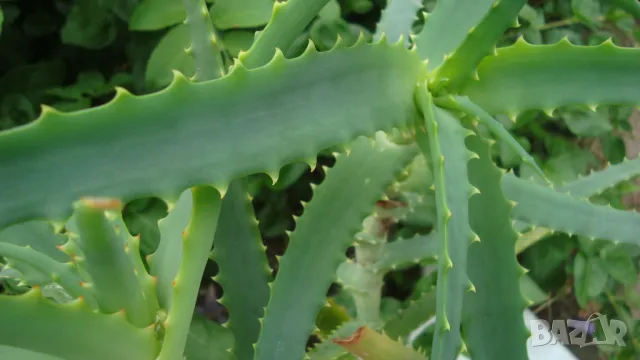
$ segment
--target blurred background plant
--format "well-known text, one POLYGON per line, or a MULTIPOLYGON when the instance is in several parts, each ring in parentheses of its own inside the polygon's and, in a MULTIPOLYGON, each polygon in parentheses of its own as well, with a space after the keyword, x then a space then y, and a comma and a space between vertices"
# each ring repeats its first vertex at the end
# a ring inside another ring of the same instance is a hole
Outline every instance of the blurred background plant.
MULTIPOLYGON (((62 111, 74 111, 103 104, 113 96, 115 86, 122 86, 137 95, 154 92, 170 84, 174 68, 192 77, 195 70, 193 59, 183 51, 189 45, 189 31, 183 23, 185 16, 182 0, 0 0, 0 131, 28 123, 38 117, 41 103, 62 111)), ((627 323, 629 344, 623 348, 570 348, 582 359, 640 359, 640 285, 638 281, 639 247, 586 240, 578 236, 540 231, 532 235, 530 243, 521 243, 519 259, 533 281, 525 289, 534 303, 531 308, 541 319, 585 319, 594 312, 611 314, 627 323)), ((532 111, 520 115, 516 123, 507 117, 498 118, 534 157, 555 184, 564 184, 605 165, 620 163, 625 157, 635 158, 640 151, 640 111, 631 107, 601 106, 597 108, 563 108, 551 113, 532 111)), ((637 47, 640 40, 640 6, 636 0, 530 0, 520 13, 521 26, 505 33, 499 45, 512 44, 521 35, 531 44, 554 43, 565 37, 574 44, 598 44, 610 38, 618 46, 637 47)), ((286 231, 294 228, 293 216, 302 214, 302 202, 311 198, 311 184, 319 184, 325 176, 320 165, 312 171, 305 163, 290 165, 282 169, 276 186, 265 176, 254 176, 251 185, 254 206, 271 266, 277 272, 277 255, 283 254, 287 244, 286 231)), ((302 52, 310 38, 321 52, 330 49, 339 35, 347 43, 355 42, 360 32, 372 38, 386 0, 332 0, 285 55, 293 57, 302 52)), ((270 17, 272 0, 207 0, 215 28, 222 40, 226 64, 252 44, 254 32, 263 28, 270 17), (242 17, 236 17, 238 6, 247 9, 242 17)), ((432 289, 436 281, 434 259, 390 270, 384 277, 381 317, 387 320, 432 289)), ((152 197, 131 202, 124 208, 124 218, 134 235, 141 234, 141 252, 145 255, 155 251, 159 237, 157 220, 167 215, 166 203, 152 197)), ((353 300, 342 284, 336 283, 330 291, 332 302, 318 317, 319 330, 326 333, 356 314, 353 300)), ((204 316, 219 323, 226 322, 225 308, 215 300, 225 291, 212 279, 217 270, 215 262, 211 261, 203 278, 199 309, 204 316)), ((419 218, 409 214, 391 225, 389 241, 429 233, 436 213, 423 210, 419 218)), ((591 199, 617 208, 640 208, 637 183, 629 180, 591 199)), ((493 147, 498 164, 525 177, 538 177, 533 171, 521 165, 520 157, 506 146, 493 147)), ((16 294, 27 290, 3 269, 0 273, 1 291, 16 294)), ((428 328, 414 341, 414 347, 428 347, 431 335, 428 328)), ((318 156, 318 164, 332 166, 334 160, 329 152, 318 156)), ((425 19, 418 10, 414 27, 419 29, 425 19)), ((433 8, 435 0, 426 0, 423 5, 428 11, 433 8)), ((7 230, 0 233, 0 241, 9 241, 7 230)), ((55 289, 48 289, 50 296, 55 296, 55 289)))

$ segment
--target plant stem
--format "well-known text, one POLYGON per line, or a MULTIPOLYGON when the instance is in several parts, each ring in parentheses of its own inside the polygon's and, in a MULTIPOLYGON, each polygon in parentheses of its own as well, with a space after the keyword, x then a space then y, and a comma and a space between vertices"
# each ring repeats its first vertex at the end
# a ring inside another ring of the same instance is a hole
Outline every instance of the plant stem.
POLYGON ((575 17, 571 17, 566 19, 565 19, 547 23, 543 25, 533 28, 536 30, 542 31, 558 27, 561 27, 575 24, 581 22, 580 18, 575 17))
POLYGON ((213 243, 214 236, 216 231, 221 202, 220 193, 214 188, 207 186, 200 186, 192 189, 193 203, 192 217, 183 237, 183 247, 181 263, 178 273, 173 283, 173 295, 172 304, 164 325, 166 329, 163 345, 157 360, 177 360, 182 358, 196 301, 201 280, 213 243))
POLYGON ((365 268, 361 284, 363 288, 353 292, 353 295, 357 313, 357 317, 362 323, 366 324, 375 329, 379 328, 382 324, 380 317, 381 291, 383 284, 383 274, 375 272, 369 268, 379 257, 380 251, 384 241, 377 244, 361 243, 356 247, 356 262, 365 268))
POLYGON ((381 258, 382 252, 387 241, 387 230, 391 217, 382 209, 378 209, 379 213, 366 218, 363 222, 364 231, 358 236, 357 245, 355 248, 356 263, 361 266, 364 270, 357 289, 352 292, 356 308, 358 320, 374 329, 380 328, 383 324, 380 316, 381 290, 384 283, 383 278, 385 273, 375 271, 372 266, 381 258))

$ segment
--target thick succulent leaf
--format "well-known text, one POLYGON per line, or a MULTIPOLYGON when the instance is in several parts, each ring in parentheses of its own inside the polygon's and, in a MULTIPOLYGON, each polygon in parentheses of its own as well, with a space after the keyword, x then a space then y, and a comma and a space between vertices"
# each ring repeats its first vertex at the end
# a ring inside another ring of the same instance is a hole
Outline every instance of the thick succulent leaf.
POLYGON ((593 172, 587 176, 578 179, 564 185, 558 187, 557 190, 561 192, 566 192, 572 196, 580 198, 589 197, 599 193, 606 189, 614 186, 623 181, 629 180, 640 175, 640 157, 632 160, 625 160, 619 164, 611 165, 601 171, 593 172))
MULTIPOLYGON (((236 179, 231 183, 220 209, 220 227, 216 229, 214 240, 216 250, 214 254, 219 267, 219 276, 218 280, 224 289, 225 303, 231 317, 226 326, 236 335, 232 353, 240 359, 253 359, 253 345, 257 340, 260 328, 260 319, 269 296, 268 284, 269 270, 256 219, 244 188, 244 179, 236 179)), ((197 8, 202 7, 201 13, 208 15, 203 2, 197 7, 194 3, 202 0, 187 0, 188 20, 191 27, 192 46, 196 51, 194 56, 200 72, 195 75, 195 81, 210 80, 217 77, 216 71, 223 65, 219 50, 216 46, 215 33, 208 16, 199 16, 197 8), (203 38, 202 33, 208 34, 203 38)), ((213 15, 223 15, 219 19, 235 22, 233 15, 240 15, 241 19, 247 19, 261 11, 261 4, 268 18, 273 2, 269 0, 255 1, 222 1, 214 3, 213 15)))
POLYGON ((422 324, 434 316, 436 311, 436 292, 429 292, 423 294, 418 300, 412 301, 409 304, 405 309, 399 310, 397 316, 387 321, 383 329, 386 334, 392 339, 405 338, 422 324))
POLYGON ((253 345, 257 342, 260 331, 260 319, 267 304, 270 290, 268 284, 270 273, 265 251, 252 207, 244 188, 245 183, 238 180, 233 182, 225 196, 222 203, 219 225, 214 238, 214 249, 211 258, 218 263, 219 271, 216 279, 223 288, 224 292, 221 301, 227 308, 229 312, 229 319, 225 326, 233 331, 235 338, 232 352, 240 359, 253 359, 253 345))
POLYGON ((393 242, 384 244, 380 257, 372 266, 373 270, 379 272, 385 272, 403 267, 403 266, 415 264, 424 259, 431 258, 437 258, 438 250, 438 240, 439 238, 435 232, 432 232, 427 235, 421 236, 416 236, 410 239, 399 239, 393 242))
POLYGON ((2 278, 10 278, 21 282, 20 286, 27 285, 44 285, 51 282, 51 275, 47 272, 43 272, 23 261, 10 258, 6 258, 6 264, 2 270, 2 278))
POLYGON ((56 234, 52 225, 46 221, 35 220, 17 224, 6 228, 0 231, 0 243, 8 243, 23 246, 30 246, 35 250, 44 254, 59 262, 65 262, 70 260, 69 256, 57 248, 67 242, 67 236, 60 234, 56 234))
POLYGON ((469 174, 471 182, 481 193, 469 199, 471 228, 478 234, 480 241, 470 245, 468 261, 468 274, 476 289, 465 294, 464 303, 463 329, 468 350, 471 358, 475 360, 528 360, 526 344, 528 334, 522 315, 527 304, 521 295, 520 280, 524 270, 518 264, 514 248, 517 235, 512 228, 510 218, 511 207, 504 195, 500 185, 501 171, 493 164, 487 142, 479 136, 471 136, 467 141, 470 150, 478 154, 479 158, 469 162, 469 174), (488 319, 500 319, 500 321, 488 321, 488 319))
POLYGON ((196 67, 196 71, 193 81, 211 80, 225 75, 224 66, 218 38, 214 29, 204 0, 183 0, 185 5, 187 18, 185 22, 187 23, 190 31, 191 45, 186 51, 194 57, 196 67))
POLYGON ((384 36, 393 42, 403 39, 405 46, 408 46, 413 22, 417 19, 417 11, 422 8, 422 3, 418 0, 389 0, 386 7, 382 12, 381 17, 376 29, 374 39, 377 40, 384 36))
POLYGON ((451 108, 458 109, 465 112, 470 115, 475 117, 491 131, 496 136, 506 144, 510 148, 519 155, 523 162, 527 164, 537 171, 540 176, 545 177, 545 175, 541 168, 538 166, 533 158, 522 146, 508 131, 503 125, 480 107, 467 98, 468 97, 457 96, 453 97, 448 97, 436 102, 436 103, 445 105, 451 108))
POLYGON ((121 217, 118 222, 107 218, 120 218, 121 203, 117 201, 87 198, 74 203, 75 211, 74 215, 79 235, 78 243, 83 252, 83 259, 78 261, 82 263, 91 277, 90 287, 95 296, 101 311, 108 314, 124 311, 126 318, 135 325, 139 327, 149 326, 154 320, 153 310, 148 309, 140 283, 134 271, 134 266, 125 250, 125 245, 130 235, 125 227, 118 227, 117 222, 123 223, 121 217))
POLYGON ((185 349, 185 357, 189 360, 236 360, 235 356, 228 351, 233 347, 234 335, 232 331, 226 327, 214 321, 209 320, 194 313, 191 323, 185 349))
POLYGON ((332 340, 347 349, 351 353, 355 355, 360 359, 365 360, 385 360, 393 358, 408 360, 427 360, 426 356, 419 353, 411 347, 407 347, 400 343, 392 340, 388 337, 375 331, 368 327, 364 326, 359 328, 352 334, 348 337, 332 340))
POLYGON ((182 255, 182 236, 189 223, 191 217, 193 202, 191 188, 182 193, 177 202, 173 204, 169 204, 168 214, 166 218, 162 219, 157 223, 160 231, 160 242, 157 251, 148 257, 149 270, 151 274, 157 278, 157 283, 156 287, 158 299, 161 306, 166 309, 170 307, 173 288, 172 283, 178 271, 182 255))
MULTIPOLYGON (((625 159, 623 162, 615 165, 610 165, 601 171, 593 172, 587 176, 578 178, 578 179, 555 188, 559 193, 565 193, 573 197, 580 198, 588 198, 601 192, 606 189, 614 186, 620 182, 634 178, 640 174, 640 158, 629 160, 625 159)), ((529 231, 520 235, 516 244, 516 253, 520 253, 530 246, 546 236, 552 233, 552 229, 541 227, 535 227, 529 231)), ((517 221, 514 228, 519 231, 532 225, 525 222, 517 221)))
POLYGON ((157 360, 169 360, 178 359, 183 357, 200 285, 216 231, 221 205, 221 194, 214 188, 207 186, 192 187, 192 216, 182 238, 182 256, 178 271, 172 283, 173 290, 170 307, 166 319, 163 323, 165 330, 162 348, 157 360))
POLYGON ((0 344, 26 349, 70 360, 85 360, 89 358, 99 360, 125 359, 138 360, 154 360, 159 347, 152 328, 140 329, 126 322, 121 313, 109 315, 94 312, 88 308, 82 299, 63 305, 56 304, 42 297, 39 289, 35 288, 28 293, 18 296, 0 296, 0 324, 0 344), (19 326, 6 326, 6 324, 19 324, 19 326), (42 326, 45 319, 47 326, 42 326))
MULTIPOLYGON (((145 307, 150 314, 152 319, 155 318, 156 314, 160 307, 157 295, 157 279, 149 274, 142 259, 140 249, 140 236, 133 237, 129 236, 126 244, 125 245, 125 250, 133 267, 134 272, 140 286, 146 306, 145 307)), ((122 220, 121 228, 126 228, 126 226, 122 220)))
POLYGON ((0 256, 3 256, 10 260, 10 264, 16 260, 33 268, 46 277, 49 280, 41 285, 55 282, 59 283, 69 294, 75 298, 82 296, 86 298, 88 301, 93 302, 93 295, 82 286, 82 279, 78 274, 72 263, 61 263, 44 254, 37 251, 30 247, 24 247, 13 244, 5 243, 0 243, 0 256))
POLYGON ((193 58, 184 51, 189 45, 189 27, 183 23, 169 30, 160 40, 153 50, 147 62, 145 70, 145 76, 146 86, 150 89, 160 89, 170 84, 174 78, 173 70, 177 70, 189 77, 193 76, 195 72, 195 63, 193 58))
MULTIPOLYGON (((515 249, 517 254, 521 253, 529 247, 536 243, 538 241, 553 232, 551 229, 540 227, 536 227, 524 233, 521 233, 518 238, 515 249)), ((523 228, 529 227, 531 225, 523 222, 517 221, 514 225, 514 230, 519 231, 522 229, 517 225, 519 225, 523 228)))
POLYGON ((460 327, 463 295, 469 286, 466 270, 468 245, 475 238, 469 225, 468 208, 468 200, 475 190, 468 182, 467 163, 474 155, 465 146, 464 139, 473 133, 462 127, 457 119, 447 112, 433 105, 431 96, 423 84, 417 92, 418 102, 425 119, 417 124, 416 139, 424 157, 429 157, 433 170, 437 210, 437 223, 436 228, 439 239, 438 260, 437 311, 436 328, 431 357, 447 359, 456 357, 462 346, 460 327))
POLYGON ((384 134, 378 132, 374 148, 370 139, 359 137, 354 143, 349 155, 338 156, 336 165, 328 171, 326 179, 317 187, 312 199, 297 222, 295 231, 291 235, 288 247, 279 265, 278 274, 273 284, 269 303, 265 311, 262 330, 256 349, 255 359, 299 359, 303 357, 306 340, 313 329, 317 313, 323 305, 326 293, 344 256, 346 249, 352 242, 364 219, 373 209, 375 201, 379 199, 398 173, 412 160, 416 153, 415 147, 393 145, 384 138, 384 134))
POLYGON ((446 59, 442 65, 435 69, 433 76, 433 83, 436 87, 441 80, 449 90, 453 90, 457 89, 474 75, 477 67, 483 58, 494 53, 496 43, 503 35, 505 30, 509 28, 515 21, 517 24, 517 17, 522 7, 526 4, 527 0, 497 0, 492 7, 479 24, 471 29, 465 39, 455 51, 446 59))
POLYGON ((573 46, 566 38, 552 45, 530 45, 520 38, 514 45, 498 49, 497 55, 485 58, 478 67, 479 80, 469 82, 461 91, 475 103, 491 114, 503 114, 514 115, 529 109, 542 109, 549 112, 560 106, 575 105, 625 104, 636 105, 640 104, 640 88, 636 85, 640 77, 640 48, 621 48, 608 41, 596 46, 573 46))
POLYGON ((337 303, 334 298, 329 298, 317 315, 315 322, 317 328, 313 333, 322 340, 325 339, 329 336, 341 326, 350 321, 351 317, 348 313, 347 309, 342 305, 337 303))
MULTIPOLYGON (((218 250, 224 255, 217 259, 222 280, 221 284, 225 287, 225 299, 231 298, 230 302, 225 302, 234 320, 226 325, 236 335, 233 344, 233 353, 241 358, 253 358, 253 345, 257 340, 260 327, 259 321, 269 296, 268 279, 268 268, 263 246, 258 246, 259 251, 250 247, 261 243, 261 238, 250 203, 246 200, 242 179, 237 179, 230 184, 230 190, 221 207, 221 226, 216 232, 215 240, 218 250), (240 244, 247 245, 248 249, 237 249, 238 239, 240 244), (247 264, 246 255, 256 255, 247 264), (233 276, 241 274, 246 275, 243 279, 237 279, 233 276), (252 294, 244 294, 246 289, 252 289, 252 294), (225 281, 228 273, 233 281, 225 281), (235 259, 234 254, 242 255, 235 259)), ((194 54, 200 74, 196 74, 195 80, 210 80, 217 77, 216 70, 220 70, 219 75, 224 75, 222 58, 216 42, 216 35, 204 5, 202 11, 205 18, 198 17, 194 1, 187 1, 188 16, 198 21, 190 21, 193 47, 202 49, 194 54)), ((274 2, 270 0, 227 1, 223 0, 215 3, 212 8, 213 13, 212 20, 218 28, 247 26, 253 27, 262 25, 268 21, 274 2)))
POLYGON ((409 174, 405 179, 394 185, 394 190, 401 192, 414 193, 419 194, 424 193, 424 184, 433 184, 433 177, 432 172, 428 163, 428 159, 423 156, 416 156, 416 157, 408 169, 409 174))
POLYGON ((231 56, 235 58, 239 55, 240 51, 244 51, 248 50, 251 46, 253 42, 254 38, 254 32, 247 30, 230 30, 222 33, 223 41, 225 49, 231 56))
POLYGON ((517 219, 536 225, 565 232, 569 234, 577 234, 593 239, 604 239, 640 245, 640 214, 634 211, 627 211, 619 210, 606 206, 592 204, 585 200, 572 197, 531 181, 519 179, 510 172, 503 177, 502 184, 505 194, 509 199, 517 203, 513 211, 513 216, 517 219))
POLYGON ((225 78, 193 84, 178 75, 167 89, 154 94, 137 97, 120 90, 114 101, 105 105, 68 114, 59 113, 47 108, 36 122, 0 133, 0 172, 13 175, 0 179, 0 228, 17 222, 40 217, 62 221, 70 215, 72 202, 84 195, 114 197, 126 202, 133 199, 151 196, 174 199, 186 188, 197 183, 213 184, 224 189, 233 178, 256 172, 275 172, 284 164, 314 158, 318 151, 348 141, 358 135, 372 135, 375 131, 405 124, 414 117, 415 109, 412 99, 415 81, 423 75, 423 69, 417 57, 399 45, 360 44, 350 48, 340 46, 329 52, 318 53, 311 48, 299 58, 286 61, 280 54, 266 66, 249 71, 239 65, 225 78), (41 183, 42 177, 49 179, 46 188, 41 183), (299 100, 290 102, 293 95, 299 100))
POLYGON ((341 359, 343 355, 347 354, 347 351, 342 347, 336 344, 332 340, 334 339, 347 337, 355 332, 363 324, 355 320, 353 320, 342 325, 331 334, 326 340, 321 343, 316 345, 308 354, 309 356, 309 360, 330 360, 341 359))
POLYGON ((271 17, 272 11, 274 4, 274 0, 217 0, 211 8, 211 17, 217 29, 243 28, 253 28, 265 25, 271 17))
POLYGON ((426 17, 424 26, 421 32, 417 37, 414 42, 417 47, 418 53, 422 59, 428 60, 428 68, 430 72, 441 64, 445 58, 445 56, 450 54, 458 48, 463 42, 472 28, 478 24, 485 15, 491 8, 495 0, 442 0, 436 2, 436 5, 431 14, 426 17))
POLYGON ((242 61, 247 68, 252 69, 264 65, 277 53, 277 49, 285 53, 316 15, 321 11, 330 0, 289 0, 285 2, 275 2, 269 22, 265 28, 257 34, 252 47, 245 53, 241 53, 238 58, 242 61))

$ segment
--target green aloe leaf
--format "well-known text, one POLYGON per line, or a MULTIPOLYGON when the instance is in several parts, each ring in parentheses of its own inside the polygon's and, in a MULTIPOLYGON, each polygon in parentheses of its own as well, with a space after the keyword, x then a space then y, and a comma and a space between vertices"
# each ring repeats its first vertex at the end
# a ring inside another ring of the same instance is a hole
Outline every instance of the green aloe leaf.
POLYGON ((219 225, 214 238, 214 249, 211 258, 218 263, 219 271, 216 279, 223 288, 224 294, 221 301, 227 308, 229 312, 229 319, 225 326, 234 332, 235 339, 232 352, 240 359, 252 359, 254 351, 253 345, 258 341, 261 326, 260 322, 269 298, 270 289, 268 283, 270 276, 270 269, 268 265, 265 250, 252 207, 244 187, 244 182, 238 180, 233 182, 225 196, 222 203, 219 225))
POLYGON ((343 356, 348 353, 344 348, 336 344, 331 340, 346 337, 354 333, 363 324, 355 320, 343 324, 337 329, 321 343, 316 345, 308 354, 309 356, 309 360, 330 360, 343 359, 343 356))
POLYGON ((178 271, 171 284, 173 292, 166 319, 162 324, 165 332, 161 351, 156 360, 171 360, 183 357, 195 308, 198 292, 216 231, 221 205, 221 194, 216 189, 209 186, 200 186, 192 188, 192 214, 188 225, 181 237, 182 254, 178 271))
POLYGON ((420 33, 415 39, 414 44, 416 45, 418 53, 422 59, 428 60, 427 66, 430 71, 441 65, 447 55, 455 51, 463 42, 472 28, 478 24, 485 15, 491 8, 495 0, 443 0, 436 2, 436 5, 432 12, 426 16, 424 27, 420 33))
POLYGON ((196 68, 196 72, 192 80, 195 82, 215 79, 225 75, 220 42, 212 23, 204 0, 184 0, 185 7, 187 11, 187 18, 185 22, 188 26, 190 30, 190 47, 185 51, 194 57, 196 68))
POLYGON ((0 344, 34 351, 68 360, 85 360, 89 357, 98 360, 127 359, 134 360, 153 360, 157 354, 159 347, 152 327, 141 329, 129 324, 120 313, 107 315, 95 312, 88 308, 81 298, 62 306, 42 297, 40 290, 35 288, 28 293, 18 296, 0 296, 0 324, 20 324, 20 326, 0 326, 0 344), (42 326, 44 318, 51 326, 42 326))
MULTIPOLYGON (((29 247, 24 247, 12 244, 4 243, 0 243, 0 255, 10 259, 10 263, 17 261, 34 269, 44 276, 49 281, 42 281, 37 285, 44 285, 55 282, 60 284, 72 297, 77 298, 83 296, 93 306, 93 295, 82 286, 83 280, 78 274, 73 263, 61 263, 29 247)), ((21 268, 12 264, 16 268, 21 268)))
POLYGON ((461 126, 458 120, 449 113, 433 105, 431 96, 422 84, 417 93, 417 100, 425 119, 417 125, 416 140, 424 157, 429 158, 433 169, 437 211, 437 222, 436 229, 439 239, 436 331, 431 356, 435 358, 455 358, 462 348, 460 328, 463 294, 470 286, 466 271, 468 246, 475 238, 469 224, 468 209, 468 199, 477 191, 468 183, 467 162, 475 155, 465 147, 464 139, 473 133, 461 126))
POLYGON ((125 202, 142 197, 155 196, 165 199, 176 199, 183 190, 195 183, 208 183, 223 189, 235 178, 253 173, 274 173, 287 163, 314 159, 320 150, 344 143, 358 135, 372 135, 375 131, 405 125, 416 115, 412 97, 415 81, 424 74, 418 58, 400 45, 360 44, 350 48, 339 46, 328 52, 318 53, 311 48, 301 57, 291 60, 278 56, 266 66, 249 71, 239 65, 225 78, 194 84, 179 75, 168 88, 157 93, 136 97, 120 89, 115 99, 106 105, 67 114, 46 108, 40 118, 31 124, 0 133, 0 172, 13 174, 10 179, 5 177, 0 180, 0 205, 1 227, 18 222, 40 217, 61 221, 70 216, 72 203, 85 194, 118 198, 125 202), (49 180, 44 188, 40 181, 44 176, 49 180), (289 100, 294 94, 299 100, 293 103, 289 100), (322 73, 314 70, 323 67, 322 73))
POLYGON ((316 188, 312 201, 307 205, 292 234, 286 251, 280 262, 277 275, 272 287, 270 300, 265 312, 262 330, 256 349, 255 359, 299 359, 304 356, 306 339, 312 331, 317 313, 323 305, 326 293, 335 276, 338 266, 343 262, 346 249, 351 244, 365 217, 372 211, 376 200, 380 198, 399 172, 412 160, 416 153, 414 147, 394 145, 384 138, 384 134, 378 133, 373 147, 370 139, 360 137, 354 141, 349 155, 339 156, 336 165, 328 171, 325 181, 316 188))
POLYGON ((397 42, 401 37, 404 41, 405 46, 409 45, 411 30, 413 24, 417 17, 418 10, 422 8, 422 3, 418 0, 390 0, 383 11, 374 36, 374 40, 379 40, 383 35, 392 42, 397 42))
POLYGON ((572 196, 580 198, 589 197, 597 194, 608 188, 612 187, 619 183, 636 177, 640 175, 640 157, 632 160, 625 159, 622 163, 613 165, 609 164, 609 166, 601 171, 593 172, 587 176, 582 177, 564 185, 557 187, 558 191, 567 193, 572 196))
POLYGON ((398 311, 398 314, 386 322, 383 329, 386 334, 392 339, 407 338, 409 334, 436 314, 436 292, 428 292, 423 294, 416 300, 410 301, 407 307, 398 311))
POLYGON ((234 339, 234 335, 232 331, 226 327, 216 322, 194 314, 189 330, 185 351, 185 357, 189 360, 209 360, 213 359, 220 360, 236 360, 235 356, 228 351, 233 347, 234 339))
POLYGON ((125 246, 131 236, 125 227, 117 225, 125 223, 120 219, 121 202, 110 199, 86 198, 74 203, 75 217, 79 236, 78 243, 83 253, 83 259, 78 261, 84 265, 91 277, 90 289, 94 293, 100 309, 103 313, 110 314, 123 311, 127 319, 135 325, 141 327, 149 326, 154 320, 154 309, 148 309, 143 290, 134 270, 134 266, 125 250, 125 246), (111 213, 114 209, 118 213, 111 213))
POLYGON ((330 0, 289 0, 285 2, 275 2, 273 8, 270 20, 265 28, 256 35, 256 38, 251 48, 245 53, 239 54, 239 59, 244 63, 247 68, 252 69, 264 65, 276 54, 278 49, 285 53, 312 20, 327 4, 330 0))
POLYGON ((56 233, 52 225, 48 221, 35 220, 14 225, 6 228, 0 231, 0 243, 8 243, 23 246, 29 246, 35 250, 42 253, 59 262, 65 262, 70 260, 69 256, 57 248, 67 242, 68 238, 64 235, 56 233))
POLYGON ((520 282, 520 288, 522 297, 532 305, 541 303, 549 299, 549 295, 542 290, 531 277, 525 274, 521 277, 520 282))
POLYGON ((479 24, 471 29, 465 39, 456 50, 445 59, 444 63, 434 70, 433 75, 433 86, 439 86, 438 82, 442 81, 449 90, 453 89, 457 89, 474 75, 477 67, 483 58, 494 53, 497 41, 502 37, 505 31, 515 22, 517 23, 517 15, 528 0, 500 0, 495 2, 490 10, 483 18, 479 24))
POLYGON ((464 306, 463 329, 468 350, 474 360, 494 360, 498 359, 513 360, 528 360, 526 342, 529 335, 523 319, 523 312, 527 305, 521 294, 521 278, 525 270, 518 264, 515 253, 515 244, 517 235, 512 228, 510 218, 511 206, 503 194, 500 181, 502 174, 492 161, 490 148, 485 140, 478 136, 473 136, 467 139, 468 148, 478 154, 480 158, 469 161, 469 173, 471 184, 481 192, 469 199, 471 228, 478 234, 480 240, 469 247, 468 268, 469 278, 475 287, 474 291, 465 293, 464 306), (487 321, 487 319, 500 319, 500 321, 487 321))
POLYGON ((461 110, 470 115, 475 117, 484 125, 496 136, 501 140, 522 159, 522 161, 530 166, 538 172, 538 174, 544 178, 545 175, 543 171, 537 164, 533 158, 522 146, 508 131, 500 122, 495 119, 480 107, 474 103, 467 97, 456 96, 445 99, 441 102, 435 102, 438 103, 443 103, 448 107, 461 110))
POLYGON ((195 75, 195 62, 193 58, 183 50, 189 47, 190 32, 188 26, 184 24, 180 24, 167 32, 158 43, 151 54, 147 63, 145 75, 145 80, 149 89, 160 89, 170 84, 174 77, 173 71, 176 70, 189 77, 195 75))
MULTIPOLYGON (((557 191, 571 196, 577 198, 588 198, 598 194, 606 189, 614 186, 623 181, 632 179, 640 174, 640 158, 632 160, 625 159, 622 163, 614 165, 609 164, 609 166, 601 171, 593 172, 587 176, 578 178, 578 179, 563 185, 556 187, 557 191)), ((546 236, 552 233, 552 229, 540 227, 536 227, 521 235, 516 245, 517 253, 521 253, 525 249, 546 236)), ((520 221, 516 228, 519 231, 531 225, 520 221)))
POLYGON ((491 114, 507 114, 513 116, 530 109, 542 109, 549 112, 560 106, 577 105, 597 106, 603 104, 621 104, 636 105, 640 104, 640 91, 636 79, 640 78, 640 49, 619 47, 608 41, 596 46, 575 46, 565 39, 551 45, 530 45, 520 38, 514 45, 501 48, 497 51, 497 56, 486 57, 478 67, 479 80, 469 82, 461 91, 477 104, 491 114))
POLYGON ((505 194, 509 199, 516 202, 513 212, 514 218, 536 225, 561 231, 571 234, 581 235, 593 239, 604 239, 640 245, 640 239, 637 234, 640 233, 640 215, 636 212, 619 210, 606 206, 592 204, 585 200, 572 197, 531 181, 523 180, 510 173, 503 176, 502 183, 505 194))
POLYGON ((225 48, 229 53, 233 57, 237 57, 241 51, 247 51, 251 46, 254 40, 254 32, 246 30, 229 30, 222 33, 223 41, 225 48))
POLYGON ((410 239, 398 239, 393 242, 384 244, 380 257, 372 266, 373 271, 384 272, 397 269, 407 265, 413 265, 424 259, 431 258, 437 258, 438 252, 438 236, 434 231, 429 234, 424 236, 416 236, 410 239))
POLYGON ((160 241, 157 251, 148 257, 149 270, 151 274, 157 278, 157 283, 156 287, 158 299, 161 306, 166 309, 170 308, 172 293, 173 295, 173 288, 172 284, 178 271, 182 255, 182 236, 189 223, 191 217, 193 204, 192 197, 192 191, 189 189, 182 193, 176 203, 169 204, 168 212, 168 216, 158 221, 158 225, 160 232, 160 241))
MULTIPOLYGON (((226 324, 236 337, 230 352, 241 359, 253 357, 253 345, 257 340, 260 328, 260 319, 269 296, 268 280, 269 270, 260 234, 250 202, 244 188, 244 178, 232 181, 220 207, 220 226, 216 230, 214 240, 216 250, 214 254, 219 267, 219 280, 224 289, 225 298, 231 301, 225 302, 232 320, 226 324)), ((194 77, 195 81, 211 80, 224 75, 223 63, 217 38, 203 0, 186 0, 187 14, 187 21, 190 27, 192 44, 189 51, 194 57, 198 69, 194 77)), ((236 3, 221 1, 214 5, 219 11, 230 10, 227 5, 236 3)), ((235 8, 235 11, 255 9, 253 4, 245 4, 246 8, 235 8)), ((193 261, 193 258, 186 258, 182 261, 193 261)))

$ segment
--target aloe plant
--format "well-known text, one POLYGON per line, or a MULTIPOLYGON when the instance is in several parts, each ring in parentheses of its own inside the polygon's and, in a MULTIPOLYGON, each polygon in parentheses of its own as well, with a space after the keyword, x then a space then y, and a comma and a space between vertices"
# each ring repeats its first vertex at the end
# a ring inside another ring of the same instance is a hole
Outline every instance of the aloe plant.
MULTIPOLYGON (((29 290, 23 295, 0 295, 0 346, 6 357, 40 356, 53 359, 278 359, 397 358, 453 360, 462 352, 474 359, 526 359, 528 334, 521 314, 528 304, 520 285, 526 270, 517 263, 518 242, 540 229, 639 245, 640 215, 590 203, 587 197, 640 173, 635 159, 568 184, 536 182, 504 172, 492 159, 491 148, 496 142, 487 131, 518 154, 545 181, 545 173, 494 116, 507 115, 516 122, 522 112, 538 108, 550 113, 563 106, 640 105, 640 49, 618 47, 608 40, 597 46, 575 46, 566 39, 551 45, 530 45, 521 38, 512 45, 496 48, 499 37, 516 22, 525 0, 441 0, 425 18, 422 28, 413 27, 422 4, 407 0, 390 0, 373 38, 337 39, 332 49, 320 52, 311 41, 298 51, 297 37, 327 5, 329 0, 251 0, 215 1, 210 11, 204 0, 187 0, 179 7, 172 3, 170 21, 187 26, 195 69, 191 79, 175 70, 172 84, 150 95, 134 96, 122 87, 108 104, 73 112, 63 112, 44 106, 37 121, 0 133, 0 254, 7 259, 3 271, 29 290), (317 154, 328 149, 338 159, 303 210, 272 282, 246 185, 251 174, 267 174, 276 185, 283 166, 303 162, 315 169, 317 154), (437 260, 437 287, 389 321, 380 318, 381 279, 390 270, 427 259, 437 260), (140 256, 140 239, 129 232, 121 214, 123 203, 153 195, 168 203, 168 215, 159 222, 161 244, 146 260, 140 256), (223 326, 202 323, 194 314, 197 292, 208 258, 216 259, 230 321, 223 326), (327 306, 327 289, 336 278, 354 297, 358 317, 339 321, 338 328, 316 330, 318 313, 327 306), (401 218, 423 215, 428 204, 435 208, 433 232, 388 243, 390 225, 401 218), (233 54, 218 31, 235 27, 264 26, 247 50, 233 54), (436 323, 431 352, 404 346, 409 333, 435 313, 436 323), (322 342, 307 349, 310 334, 320 335, 322 342), (345 259, 345 250, 355 243, 355 261, 345 259)), ((151 5, 148 0, 131 16, 139 23, 151 5)))

